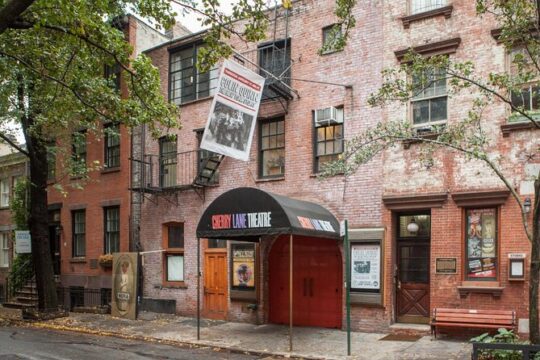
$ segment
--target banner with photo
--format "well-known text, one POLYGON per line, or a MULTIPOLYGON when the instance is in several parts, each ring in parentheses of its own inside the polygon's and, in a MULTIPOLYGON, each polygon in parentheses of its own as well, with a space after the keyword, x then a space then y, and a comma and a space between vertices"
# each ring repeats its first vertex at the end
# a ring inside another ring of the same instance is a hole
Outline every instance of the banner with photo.
POLYGON ((496 218, 496 214, 495 209, 471 209, 467 211, 467 277, 470 279, 495 279, 497 274, 496 218))
POLYGON ((381 248, 379 244, 355 244, 351 246, 351 289, 354 290, 372 290, 370 291, 380 290, 380 264, 381 248))
POLYGON ((225 60, 221 70, 219 79, 200 147, 206 150, 232 157, 244 161, 248 160, 257 116, 264 86, 265 79, 261 76, 230 60, 225 60))

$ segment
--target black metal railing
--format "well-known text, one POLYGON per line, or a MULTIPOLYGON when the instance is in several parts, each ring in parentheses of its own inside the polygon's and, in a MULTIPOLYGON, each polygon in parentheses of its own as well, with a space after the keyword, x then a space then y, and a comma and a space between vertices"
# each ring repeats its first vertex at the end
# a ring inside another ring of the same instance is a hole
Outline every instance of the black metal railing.
POLYGON ((111 289, 94 289, 79 287, 57 287, 57 293, 59 306, 65 310, 72 311, 97 311, 106 312, 110 311, 111 295, 111 289))
POLYGON ((540 345, 511 344, 501 343, 477 343, 473 343, 472 360, 479 360, 496 359, 500 358, 509 359, 538 360, 540 359, 540 345), (498 353, 499 357, 496 356, 498 353))

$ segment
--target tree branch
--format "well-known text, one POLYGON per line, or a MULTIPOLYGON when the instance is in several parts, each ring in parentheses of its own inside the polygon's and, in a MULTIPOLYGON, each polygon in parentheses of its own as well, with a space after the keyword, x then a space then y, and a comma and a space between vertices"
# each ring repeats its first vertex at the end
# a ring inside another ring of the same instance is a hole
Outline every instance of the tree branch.
POLYGON ((6 31, 15 20, 29 7, 33 4, 35 0, 9 0, 0 10, 0 34, 6 31))
POLYGON ((18 151, 24 155, 28 157, 29 155, 29 153, 23 148, 13 141, 7 136, 4 133, 0 132, 0 138, 18 151))

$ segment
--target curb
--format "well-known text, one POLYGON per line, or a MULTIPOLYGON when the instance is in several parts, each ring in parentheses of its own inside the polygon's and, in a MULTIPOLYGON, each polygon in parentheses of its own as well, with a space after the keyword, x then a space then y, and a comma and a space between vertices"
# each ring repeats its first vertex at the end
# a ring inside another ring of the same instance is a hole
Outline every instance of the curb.
POLYGON ((115 332, 98 330, 83 327, 49 324, 42 322, 28 322, 20 320, 8 319, 9 322, 18 326, 30 328, 53 330, 67 332, 73 332, 101 336, 113 337, 128 340, 134 340, 166 345, 181 347, 216 349, 233 353, 265 357, 272 356, 276 356, 281 358, 313 360, 329 360, 334 358, 308 356, 292 353, 286 353, 244 349, 233 346, 207 344, 203 343, 186 341, 163 339, 148 336, 136 335, 126 335, 115 332))

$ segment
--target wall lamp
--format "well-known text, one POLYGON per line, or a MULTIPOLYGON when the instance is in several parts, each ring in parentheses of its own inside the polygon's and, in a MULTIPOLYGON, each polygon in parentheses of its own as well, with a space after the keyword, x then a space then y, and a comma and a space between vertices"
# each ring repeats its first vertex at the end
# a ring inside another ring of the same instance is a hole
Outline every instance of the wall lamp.
POLYGON ((531 209, 531 200, 529 197, 525 199, 523 203, 523 209, 525 213, 529 213, 531 209))
POLYGON ((417 233, 419 229, 419 225, 416 222, 414 217, 413 216, 410 222, 407 226, 407 230, 408 232, 416 234, 417 233))

